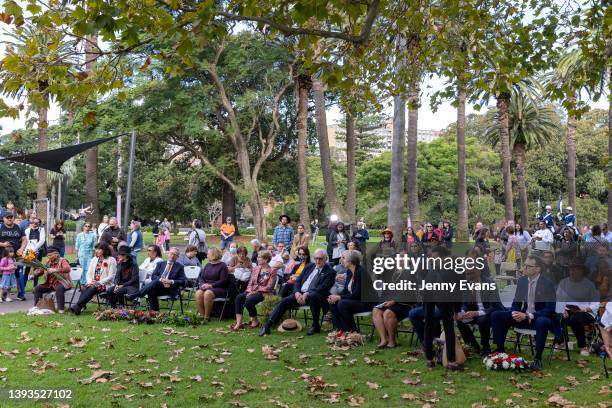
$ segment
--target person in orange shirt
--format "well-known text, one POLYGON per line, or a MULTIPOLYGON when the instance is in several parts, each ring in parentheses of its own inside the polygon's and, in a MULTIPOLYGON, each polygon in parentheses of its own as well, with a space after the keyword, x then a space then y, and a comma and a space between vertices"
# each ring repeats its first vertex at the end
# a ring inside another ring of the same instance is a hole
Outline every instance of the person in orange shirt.
POLYGON ((231 217, 227 217, 226 222, 222 224, 220 228, 221 240, 220 246, 222 251, 234 240, 234 236, 236 231, 235 227, 232 223, 231 217))

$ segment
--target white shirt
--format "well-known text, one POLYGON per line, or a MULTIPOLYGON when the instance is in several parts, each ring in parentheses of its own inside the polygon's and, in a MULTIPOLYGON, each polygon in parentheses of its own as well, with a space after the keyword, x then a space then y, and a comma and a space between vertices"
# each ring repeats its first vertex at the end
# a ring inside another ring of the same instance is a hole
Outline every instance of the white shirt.
POLYGON ((108 228, 109 224, 103 222, 99 224, 97 230, 98 236, 98 240, 99 240, 105 230, 108 228))
POLYGON ((546 229, 541 229, 534 232, 533 237, 541 237, 543 242, 552 243, 553 243, 554 238, 552 233, 549 229, 545 228, 546 229))
POLYGON ((315 278, 320 272, 320 270, 316 265, 313 271, 308 277, 306 281, 302 284, 301 292, 303 293, 307 292, 312 282, 315 278))

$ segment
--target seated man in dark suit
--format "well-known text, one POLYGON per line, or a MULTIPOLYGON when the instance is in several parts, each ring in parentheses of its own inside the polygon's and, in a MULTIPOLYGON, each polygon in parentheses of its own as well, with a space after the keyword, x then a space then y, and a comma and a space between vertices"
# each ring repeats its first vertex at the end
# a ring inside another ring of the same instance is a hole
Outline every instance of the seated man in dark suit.
MULTIPOLYGON (((491 316, 494 312, 504 310, 497 289, 493 290, 480 290, 476 289, 470 291, 464 290, 464 301, 461 306, 461 312, 456 314, 455 318, 460 332, 465 342, 470 345, 473 349, 483 357, 491 353, 490 346, 491 316), (470 326, 474 324, 478 326, 481 339, 481 345, 479 345, 474 335, 470 326)), ((466 272, 469 283, 484 283, 493 284, 492 280, 482 277, 482 271, 478 269, 474 268, 466 272)))
POLYGON ((182 287, 186 285, 187 280, 184 271, 184 266, 176 261, 180 253, 177 247, 172 247, 168 253, 166 262, 162 262, 158 263, 151 277, 151 282, 147 283, 137 292, 125 297, 130 299, 140 298, 147 295, 150 308, 155 311, 159 311, 158 296, 162 296, 167 295, 172 297, 177 296, 182 287))
POLYGON ((504 345, 508 329, 512 327, 536 330, 536 350, 533 368, 540 371, 542 367, 541 359, 549 330, 554 331, 554 320, 557 319, 555 310, 556 304, 556 295, 554 283, 542 274, 543 262, 537 255, 529 255, 524 264, 524 275, 518 280, 516 293, 512 304, 511 311, 497 311, 493 313, 491 318, 494 338, 498 352, 504 352, 504 345))
POLYGON ((320 325, 319 318, 322 306, 329 295, 329 292, 335 281, 335 272, 326 262, 328 258, 326 252, 322 249, 317 249, 314 254, 314 263, 308 265, 294 283, 294 288, 292 294, 282 299, 272 312, 269 319, 262 328, 259 334, 261 336, 269 334, 272 325, 279 322, 286 310, 300 306, 309 305, 312 313, 313 325, 306 334, 311 335, 320 332, 320 325))

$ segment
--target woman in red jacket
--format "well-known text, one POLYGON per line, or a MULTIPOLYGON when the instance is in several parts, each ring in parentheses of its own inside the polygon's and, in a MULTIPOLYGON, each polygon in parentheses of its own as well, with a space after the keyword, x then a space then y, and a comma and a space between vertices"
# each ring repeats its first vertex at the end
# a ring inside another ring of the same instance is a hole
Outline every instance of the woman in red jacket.
POLYGON ((269 263, 272 257, 270 251, 260 251, 257 260, 258 265, 253 269, 246 291, 238 295, 235 300, 236 308, 236 323, 232 326, 232 330, 237 331, 244 328, 243 319, 243 311, 246 306, 250 318, 249 328, 257 328, 260 324, 257 318, 257 314, 256 305, 263 301, 265 295, 273 293, 276 280, 277 271, 270 266, 269 263))

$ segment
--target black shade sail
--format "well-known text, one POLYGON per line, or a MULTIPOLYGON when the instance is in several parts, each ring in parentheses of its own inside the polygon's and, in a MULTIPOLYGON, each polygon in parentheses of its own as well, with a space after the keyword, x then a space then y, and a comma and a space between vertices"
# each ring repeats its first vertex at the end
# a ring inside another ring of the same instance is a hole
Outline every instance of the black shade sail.
POLYGON ((61 174, 61 168, 64 163, 71 158, 91 148, 124 135, 118 135, 92 141, 40 152, 26 154, 4 158, 0 158, 0 161, 9 161, 27 164, 44 169, 59 173, 61 174))

